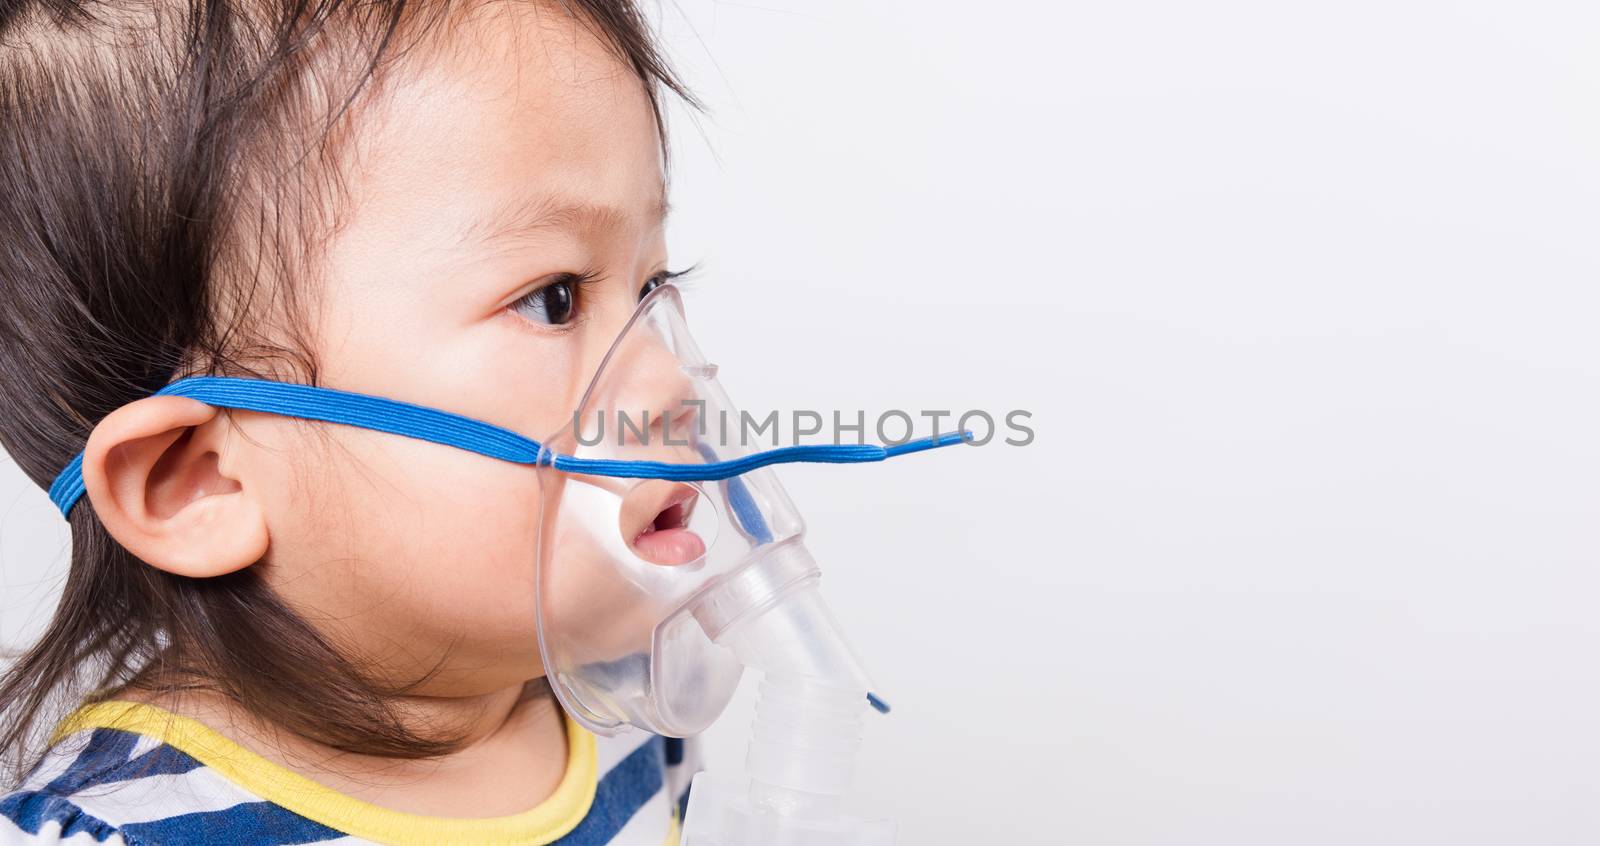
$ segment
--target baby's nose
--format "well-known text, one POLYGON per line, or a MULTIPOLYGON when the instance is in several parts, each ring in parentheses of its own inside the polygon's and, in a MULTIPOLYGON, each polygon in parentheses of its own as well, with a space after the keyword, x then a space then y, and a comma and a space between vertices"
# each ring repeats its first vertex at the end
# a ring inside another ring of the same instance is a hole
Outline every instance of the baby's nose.
POLYGON ((607 371, 601 407, 607 410, 612 418, 606 425, 616 427, 613 443, 668 449, 691 439, 698 427, 703 404, 699 402, 695 384, 699 370, 710 365, 687 368, 663 338, 653 332, 643 332, 619 346, 605 366, 607 371))

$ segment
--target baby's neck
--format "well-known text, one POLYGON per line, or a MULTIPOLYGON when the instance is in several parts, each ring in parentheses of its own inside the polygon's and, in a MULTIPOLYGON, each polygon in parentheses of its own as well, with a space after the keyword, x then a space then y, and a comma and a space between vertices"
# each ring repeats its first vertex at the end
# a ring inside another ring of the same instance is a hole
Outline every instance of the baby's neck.
POLYGON ((564 773, 568 755, 565 717, 543 681, 472 697, 412 697, 399 704, 413 726, 450 726, 464 739, 458 751, 430 760, 406 760, 342 752, 260 724, 230 701, 215 695, 187 691, 180 700, 147 699, 150 703, 198 720, 265 758, 348 796, 389 809, 430 816, 489 817, 526 812, 553 794, 564 773))

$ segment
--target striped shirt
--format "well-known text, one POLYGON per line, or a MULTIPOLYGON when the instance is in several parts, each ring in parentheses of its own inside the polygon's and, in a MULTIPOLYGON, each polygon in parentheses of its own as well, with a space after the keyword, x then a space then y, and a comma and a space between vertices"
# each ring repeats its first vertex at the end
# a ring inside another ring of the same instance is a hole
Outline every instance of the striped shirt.
POLYGON ((342 794, 257 755, 198 722, 145 704, 110 702, 85 707, 71 716, 42 764, 15 791, 0 798, 0 844, 103 844, 135 846, 334 844, 350 846, 357 844, 499 844, 503 846, 675 846, 693 762, 685 759, 683 742, 639 734, 600 738, 568 720, 569 762, 554 795, 527 812, 494 818, 433 817, 390 810, 342 794))

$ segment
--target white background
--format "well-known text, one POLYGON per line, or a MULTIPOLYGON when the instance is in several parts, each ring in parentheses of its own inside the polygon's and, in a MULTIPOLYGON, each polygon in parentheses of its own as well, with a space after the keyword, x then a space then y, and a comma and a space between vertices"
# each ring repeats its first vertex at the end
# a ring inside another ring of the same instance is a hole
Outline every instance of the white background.
MULTIPOLYGON (((713 112, 699 127, 676 121, 674 251, 709 268, 689 297, 695 326, 735 399, 749 408, 1031 410, 1038 440, 1029 447, 958 448, 872 467, 794 468, 782 474, 808 518, 831 598, 896 710, 870 723, 859 782, 862 804, 900 820, 903 844, 1600 843, 1600 619, 1600 335, 1600 6, 1579 3, 1363 2, 873 3, 685 0, 664 18, 669 44, 713 112)), ((0 632, 12 643, 41 623, 65 562, 63 530, 43 496, 7 464, 0 472, 0 632)), ((709 740, 713 764, 738 768, 750 701, 743 696, 709 740)))

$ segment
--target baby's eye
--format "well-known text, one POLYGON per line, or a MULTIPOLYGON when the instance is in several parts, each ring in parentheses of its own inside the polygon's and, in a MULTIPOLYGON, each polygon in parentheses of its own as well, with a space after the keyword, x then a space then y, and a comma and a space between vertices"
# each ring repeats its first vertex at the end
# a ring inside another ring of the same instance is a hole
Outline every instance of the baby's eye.
POLYGON ((639 292, 639 297, 641 301, 659 286, 673 280, 687 275, 689 270, 675 272, 667 271, 661 271, 648 278, 644 283, 639 292))
POLYGON ((562 274, 556 280, 525 295, 512 304, 511 309, 526 318, 540 324, 557 326, 569 323, 573 317, 582 280, 571 274, 562 274))

